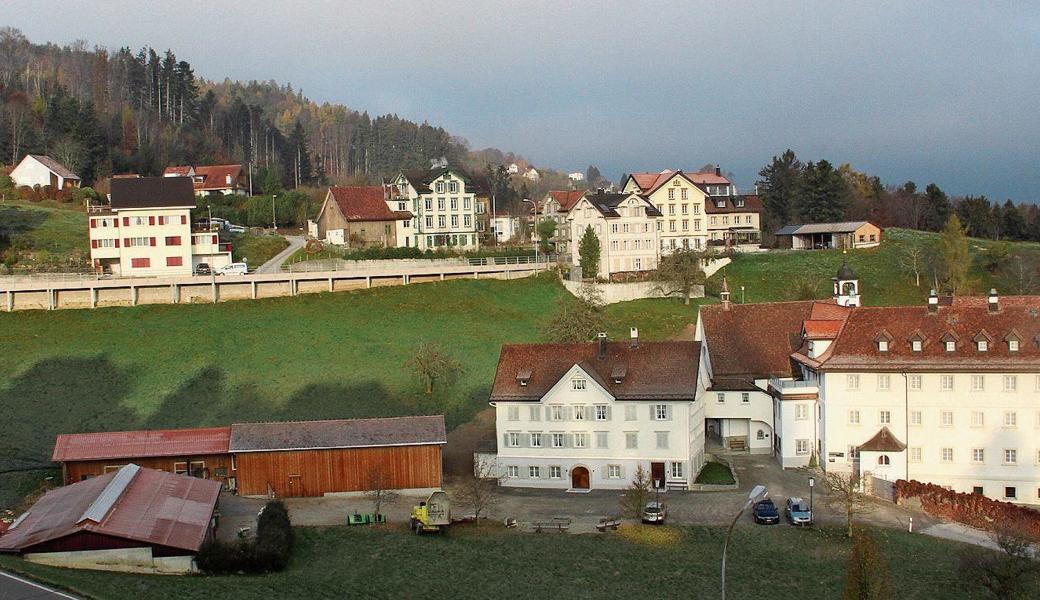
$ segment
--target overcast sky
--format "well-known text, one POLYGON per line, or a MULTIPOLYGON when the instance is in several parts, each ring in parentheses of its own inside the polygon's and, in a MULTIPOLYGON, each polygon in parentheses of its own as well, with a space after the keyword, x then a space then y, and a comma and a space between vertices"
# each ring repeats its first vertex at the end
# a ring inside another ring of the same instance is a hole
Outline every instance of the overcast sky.
POLYGON ((825 158, 879 175, 885 183, 936 182, 949 193, 1029 200, 1040 200, 1040 5, 1028 2, 870 2, 869 9, 842 2, 684 2, 664 3, 444 1, 312 2, 61 2, 0 0, 0 23, 20 28, 34 42, 68 43, 80 38, 97 45, 170 48, 205 78, 290 82, 313 100, 335 102, 375 114, 391 113, 441 126, 468 139, 473 148, 492 146, 521 153, 535 164, 573 171, 594 163, 611 179, 632 171, 698 167, 716 161, 746 187, 771 157, 790 146, 803 161, 825 158))

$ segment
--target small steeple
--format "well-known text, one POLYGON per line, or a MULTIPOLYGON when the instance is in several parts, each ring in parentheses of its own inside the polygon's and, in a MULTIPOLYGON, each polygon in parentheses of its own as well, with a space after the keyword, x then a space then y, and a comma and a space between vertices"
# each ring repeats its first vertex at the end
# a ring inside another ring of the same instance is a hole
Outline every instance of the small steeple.
POLYGON ((727 278, 724 274, 722 285, 720 292, 720 297, 723 309, 724 310, 730 310, 731 303, 730 300, 730 292, 727 278))
POLYGON ((836 275, 833 279, 833 298, 838 305, 845 306, 860 306, 860 294, 858 277, 848 264, 847 259, 847 250, 843 250, 843 262, 836 275))

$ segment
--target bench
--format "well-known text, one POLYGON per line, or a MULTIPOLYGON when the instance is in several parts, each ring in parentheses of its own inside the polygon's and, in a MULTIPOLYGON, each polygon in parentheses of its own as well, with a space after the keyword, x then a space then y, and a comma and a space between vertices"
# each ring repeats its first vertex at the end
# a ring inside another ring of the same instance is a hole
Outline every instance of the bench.
POLYGON ((569 520, 565 522, 563 521, 552 520, 547 522, 535 522, 532 524, 535 532, 540 533, 544 530, 555 530, 559 532, 565 532, 569 530, 570 525, 569 520))
POLYGON ((601 532, 605 532, 608 528, 612 530, 617 530, 622 523, 620 519, 615 518, 611 519, 601 519, 597 525, 596 524, 596 529, 601 532))

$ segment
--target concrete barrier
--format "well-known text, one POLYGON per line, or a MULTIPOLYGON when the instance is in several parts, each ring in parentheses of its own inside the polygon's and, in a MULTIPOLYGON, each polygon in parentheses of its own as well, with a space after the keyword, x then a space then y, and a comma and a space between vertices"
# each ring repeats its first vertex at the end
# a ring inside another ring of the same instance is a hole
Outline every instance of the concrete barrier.
POLYGON ((39 564, 61 567, 132 573, 161 574, 186 574, 198 572, 192 556, 165 557, 153 557, 151 547, 137 548, 40 553, 30 553, 25 555, 26 560, 39 564))

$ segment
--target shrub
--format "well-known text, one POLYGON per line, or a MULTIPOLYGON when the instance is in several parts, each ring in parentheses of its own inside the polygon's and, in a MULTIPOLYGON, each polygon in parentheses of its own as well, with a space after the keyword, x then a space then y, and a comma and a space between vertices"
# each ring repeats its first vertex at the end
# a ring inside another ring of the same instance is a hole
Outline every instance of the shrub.
POLYGON ((205 573, 219 575, 242 573, 254 574, 267 573, 282 570, 288 563, 294 541, 294 536, 286 507, 281 501, 273 501, 266 504, 258 517, 256 538, 239 540, 233 543, 211 540, 202 546, 196 559, 197 567, 205 573))
POLYGON ((1030 509, 1012 504, 991 499, 979 494, 971 494, 954 492, 933 484, 914 481, 898 480, 895 485, 895 499, 897 503, 906 498, 919 498, 925 511, 935 516, 948 519, 981 529, 995 532, 1000 528, 1009 528, 1020 533, 1024 538, 1034 541, 1040 541, 1040 513, 1030 509))
POLYGON ((26 201, 39 201, 39 199, 36 195, 35 191, 32 187, 26 186, 22 186, 18 188, 18 195, 21 200, 26 201))

